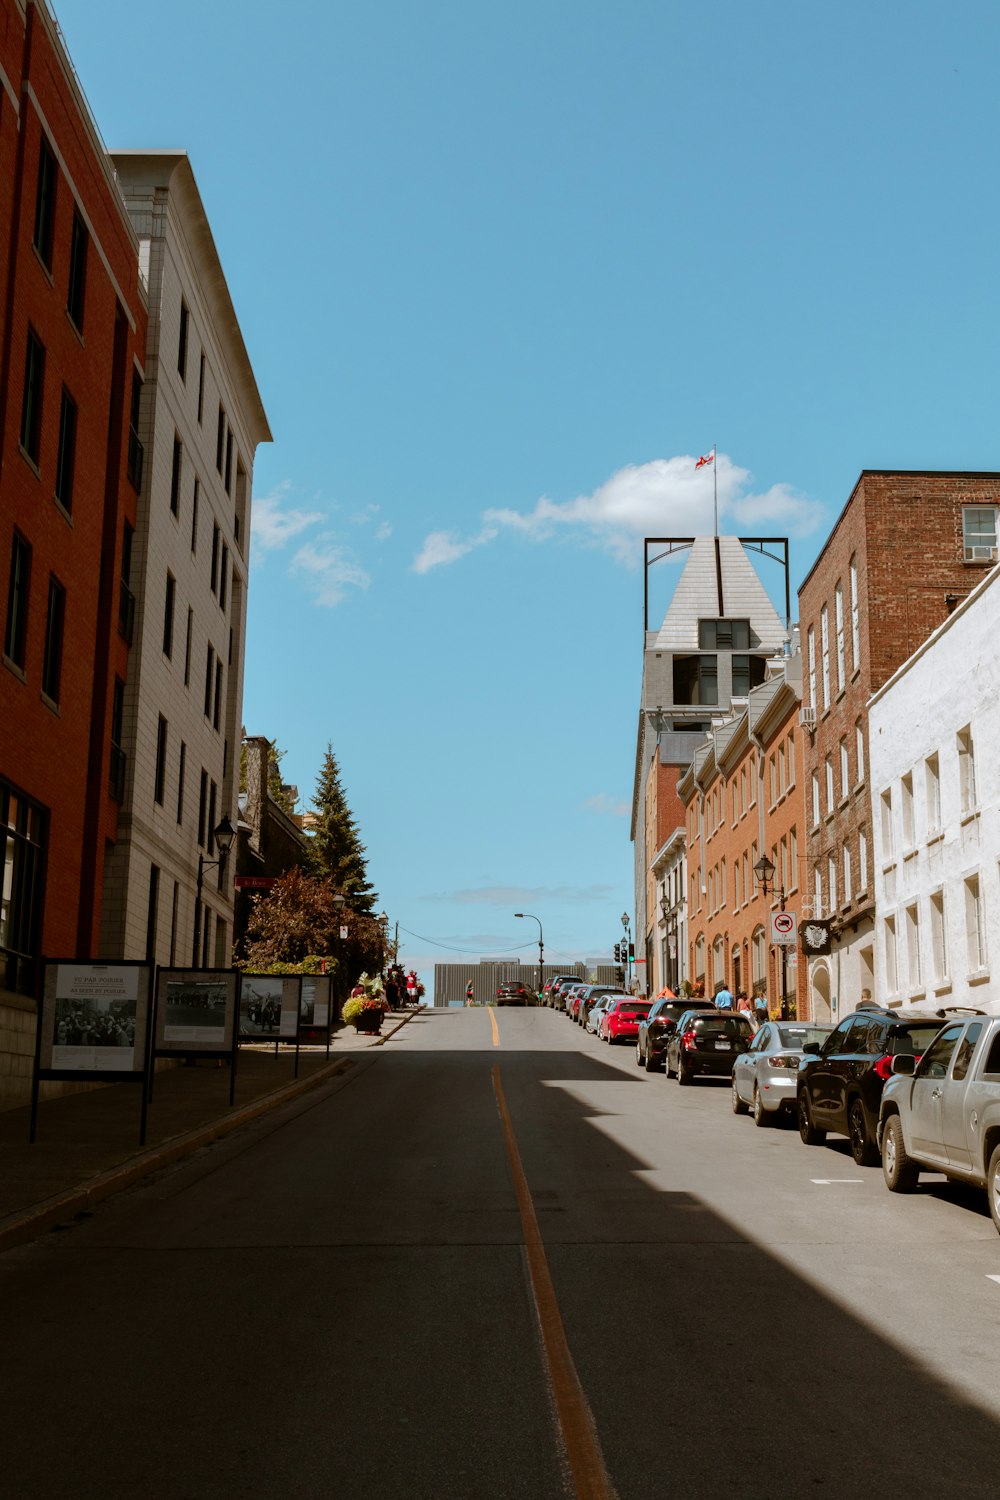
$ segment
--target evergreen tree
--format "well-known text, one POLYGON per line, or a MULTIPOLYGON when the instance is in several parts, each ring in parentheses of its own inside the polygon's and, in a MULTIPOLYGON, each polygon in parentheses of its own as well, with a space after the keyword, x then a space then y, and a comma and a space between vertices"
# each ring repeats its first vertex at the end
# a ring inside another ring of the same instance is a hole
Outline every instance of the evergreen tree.
POLYGON ((318 875, 327 879, 347 897, 348 904, 356 911, 370 914, 378 898, 367 877, 366 852, 347 804, 341 783, 339 767, 329 743, 313 799, 317 821, 311 844, 314 867, 318 875))

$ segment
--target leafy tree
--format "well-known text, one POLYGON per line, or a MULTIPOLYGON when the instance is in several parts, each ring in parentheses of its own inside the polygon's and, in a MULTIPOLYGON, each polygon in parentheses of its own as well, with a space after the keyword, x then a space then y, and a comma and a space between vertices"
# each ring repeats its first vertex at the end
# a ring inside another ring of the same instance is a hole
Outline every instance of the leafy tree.
POLYGON ((300 972, 317 972, 319 959, 327 958, 327 973, 336 973, 339 988, 352 982, 362 972, 378 972, 384 961, 384 936, 378 922, 371 916, 338 903, 335 898, 342 894, 328 881, 293 869, 281 877, 266 896, 256 897, 248 923, 241 967, 256 971, 277 967, 303 967, 300 972), (340 938, 341 927, 347 928, 347 938, 340 938))
POLYGON ((339 767, 329 743, 313 799, 317 819, 311 845, 315 870, 346 895, 349 906, 358 912, 370 915, 378 897, 367 877, 366 850, 361 841, 342 788, 339 767))

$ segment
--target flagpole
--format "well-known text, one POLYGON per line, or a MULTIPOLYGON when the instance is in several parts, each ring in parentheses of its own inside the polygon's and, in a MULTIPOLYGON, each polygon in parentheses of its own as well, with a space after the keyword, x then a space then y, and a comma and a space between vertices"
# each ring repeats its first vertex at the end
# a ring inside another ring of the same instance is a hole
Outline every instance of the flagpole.
POLYGON ((719 534, 718 515, 717 479, 718 459, 718 446, 716 442, 713 448, 713 476, 714 498, 714 533, 717 538, 719 534))

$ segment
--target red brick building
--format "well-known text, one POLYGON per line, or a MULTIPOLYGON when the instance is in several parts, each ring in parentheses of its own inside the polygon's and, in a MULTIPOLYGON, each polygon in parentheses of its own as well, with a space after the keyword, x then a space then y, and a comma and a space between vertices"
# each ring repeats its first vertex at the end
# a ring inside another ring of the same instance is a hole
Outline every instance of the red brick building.
POLYGON ((868 776, 868 700, 980 580, 997 558, 1000 473, 863 471, 814 566, 799 589, 799 615, 802 646, 809 914, 831 921, 832 953, 809 963, 811 1017, 820 1021, 848 1013, 865 988, 874 989, 874 907, 872 813, 868 776))
POLYGON ((147 326, 145 294, 139 278, 138 247, 106 154, 51 14, 39 0, 0 0, 0 445, 0 606, 4 628, 0 694, 0 1104, 30 1075, 38 956, 92 956, 96 951, 105 847, 116 837, 120 767, 115 751, 132 618, 126 575, 143 452, 129 430, 141 390, 147 326))

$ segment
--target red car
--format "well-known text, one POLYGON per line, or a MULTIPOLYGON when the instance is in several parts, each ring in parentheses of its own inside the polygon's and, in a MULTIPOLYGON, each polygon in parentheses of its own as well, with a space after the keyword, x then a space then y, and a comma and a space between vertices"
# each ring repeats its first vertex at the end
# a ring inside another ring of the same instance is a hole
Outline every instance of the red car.
POLYGON ((647 1016, 652 1002, 627 998, 618 1001, 601 1016, 599 1036, 610 1045, 619 1040, 633 1040, 638 1036, 639 1021, 647 1016))

